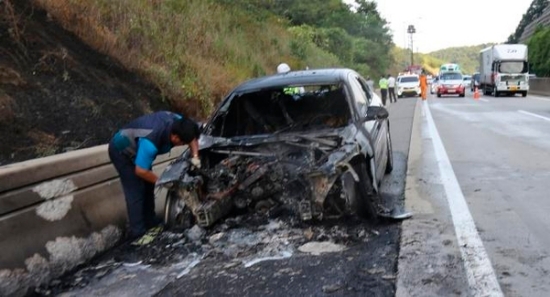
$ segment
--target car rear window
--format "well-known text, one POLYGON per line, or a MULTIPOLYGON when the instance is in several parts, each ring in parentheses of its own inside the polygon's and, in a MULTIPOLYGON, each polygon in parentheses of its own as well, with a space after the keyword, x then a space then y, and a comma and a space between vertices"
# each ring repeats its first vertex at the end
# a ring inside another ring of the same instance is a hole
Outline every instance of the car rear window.
POLYGON ((400 81, 401 83, 418 82, 419 82, 419 78, 414 76, 409 76, 411 77, 402 77, 400 81))

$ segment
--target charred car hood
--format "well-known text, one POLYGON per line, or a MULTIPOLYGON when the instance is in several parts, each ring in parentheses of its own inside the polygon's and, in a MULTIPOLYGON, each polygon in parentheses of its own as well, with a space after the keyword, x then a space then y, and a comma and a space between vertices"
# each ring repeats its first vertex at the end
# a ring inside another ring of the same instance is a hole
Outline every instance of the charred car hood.
MULTIPOLYGON (((229 155, 236 155, 271 158, 273 161, 282 162, 293 168, 287 170, 295 170, 306 171, 312 174, 319 174, 330 176, 338 174, 338 167, 344 166, 352 158, 359 154, 372 156, 373 152, 370 140, 365 138, 358 130, 358 125, 352 124, 340 129, 319 130, 305 132, 248 136, 228 138, 214 137, 205 135, 201 136, 199 146, 201 153, 211 152, 229 155), (311 151, 316 151, 312 156, 311 151), (306 151, 311 152, 306 155, 306 151)), ((177 182, 192 182, 192 177, 185 174, 191 167, 187 160, 188 150, 182 156, 167 167, 157 182, 157 187, 177 182)))

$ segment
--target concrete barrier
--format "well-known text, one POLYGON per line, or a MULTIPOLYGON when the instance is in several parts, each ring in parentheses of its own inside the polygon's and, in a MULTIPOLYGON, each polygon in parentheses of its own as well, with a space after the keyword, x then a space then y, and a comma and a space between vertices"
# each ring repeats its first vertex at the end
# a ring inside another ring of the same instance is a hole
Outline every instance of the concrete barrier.
POLYGON ((533 94, 546 96, 550 96, 550 78, 545 77, 543 78, 533 78, 529 79, 529 85, 530 89, 529 92, 533 94))
MULTIPOLYGON (((0 167, 0 236, 0 296, 23 296, 27 289, 48 281, 59 276, 103 251, 112 247, 120 238, 127 220, 124 198, 115 168, 110 163, 107 152, 107 145, 95 147, 0 167)), ((173 159, 181 154, 184 148, 176 148, 170 154, 158 157, 152 169, 159 174, 173 159)), ((156 200, 158 214, 162 213, 164 201, 160 198, 156 200)))

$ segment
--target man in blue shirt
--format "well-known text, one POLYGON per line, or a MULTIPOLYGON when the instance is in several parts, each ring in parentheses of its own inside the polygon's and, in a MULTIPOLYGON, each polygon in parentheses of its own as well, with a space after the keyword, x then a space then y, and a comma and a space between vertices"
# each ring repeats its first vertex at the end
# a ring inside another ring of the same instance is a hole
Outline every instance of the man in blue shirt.
POLYGON ((153 162, 157 155, 168 153, 175 146, 188 145, 191 152, 191 164, 199 169, 201 164, 199 156, 198 141, 200 134, 200 129, 197 123, 178 114, 166 111, 161 111, 139 117, 121 128, 114 136, 109 144, 109 155, 112 162, 119 174, 125 197, 129 222, 129 239, 137 239, 136 243, 146 244, 149 240, 142 240, 137 238, 145 238, 146 232, 154 229, 157 234, 162 230, 156 227, 162 222, 155 216, 154 187, 158 178, 152 170, 153 162))

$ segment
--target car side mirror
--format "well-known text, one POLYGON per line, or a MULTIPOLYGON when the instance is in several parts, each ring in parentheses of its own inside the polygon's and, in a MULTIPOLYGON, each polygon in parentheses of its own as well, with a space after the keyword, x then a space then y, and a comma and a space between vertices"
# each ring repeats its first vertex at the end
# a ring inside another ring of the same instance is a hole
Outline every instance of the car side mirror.
POLYGON ((206 126, 206 123, 204 122, 198 122, 199 128, 201 132, 203 132, 206 126))
POLYGON ((380 119, 385 119, 389 117, 389 113, 386 108, 385 108, 381 106, 369 106, 367 110, 367 114, 364 120, 367 121, 375 120, 380 119))

